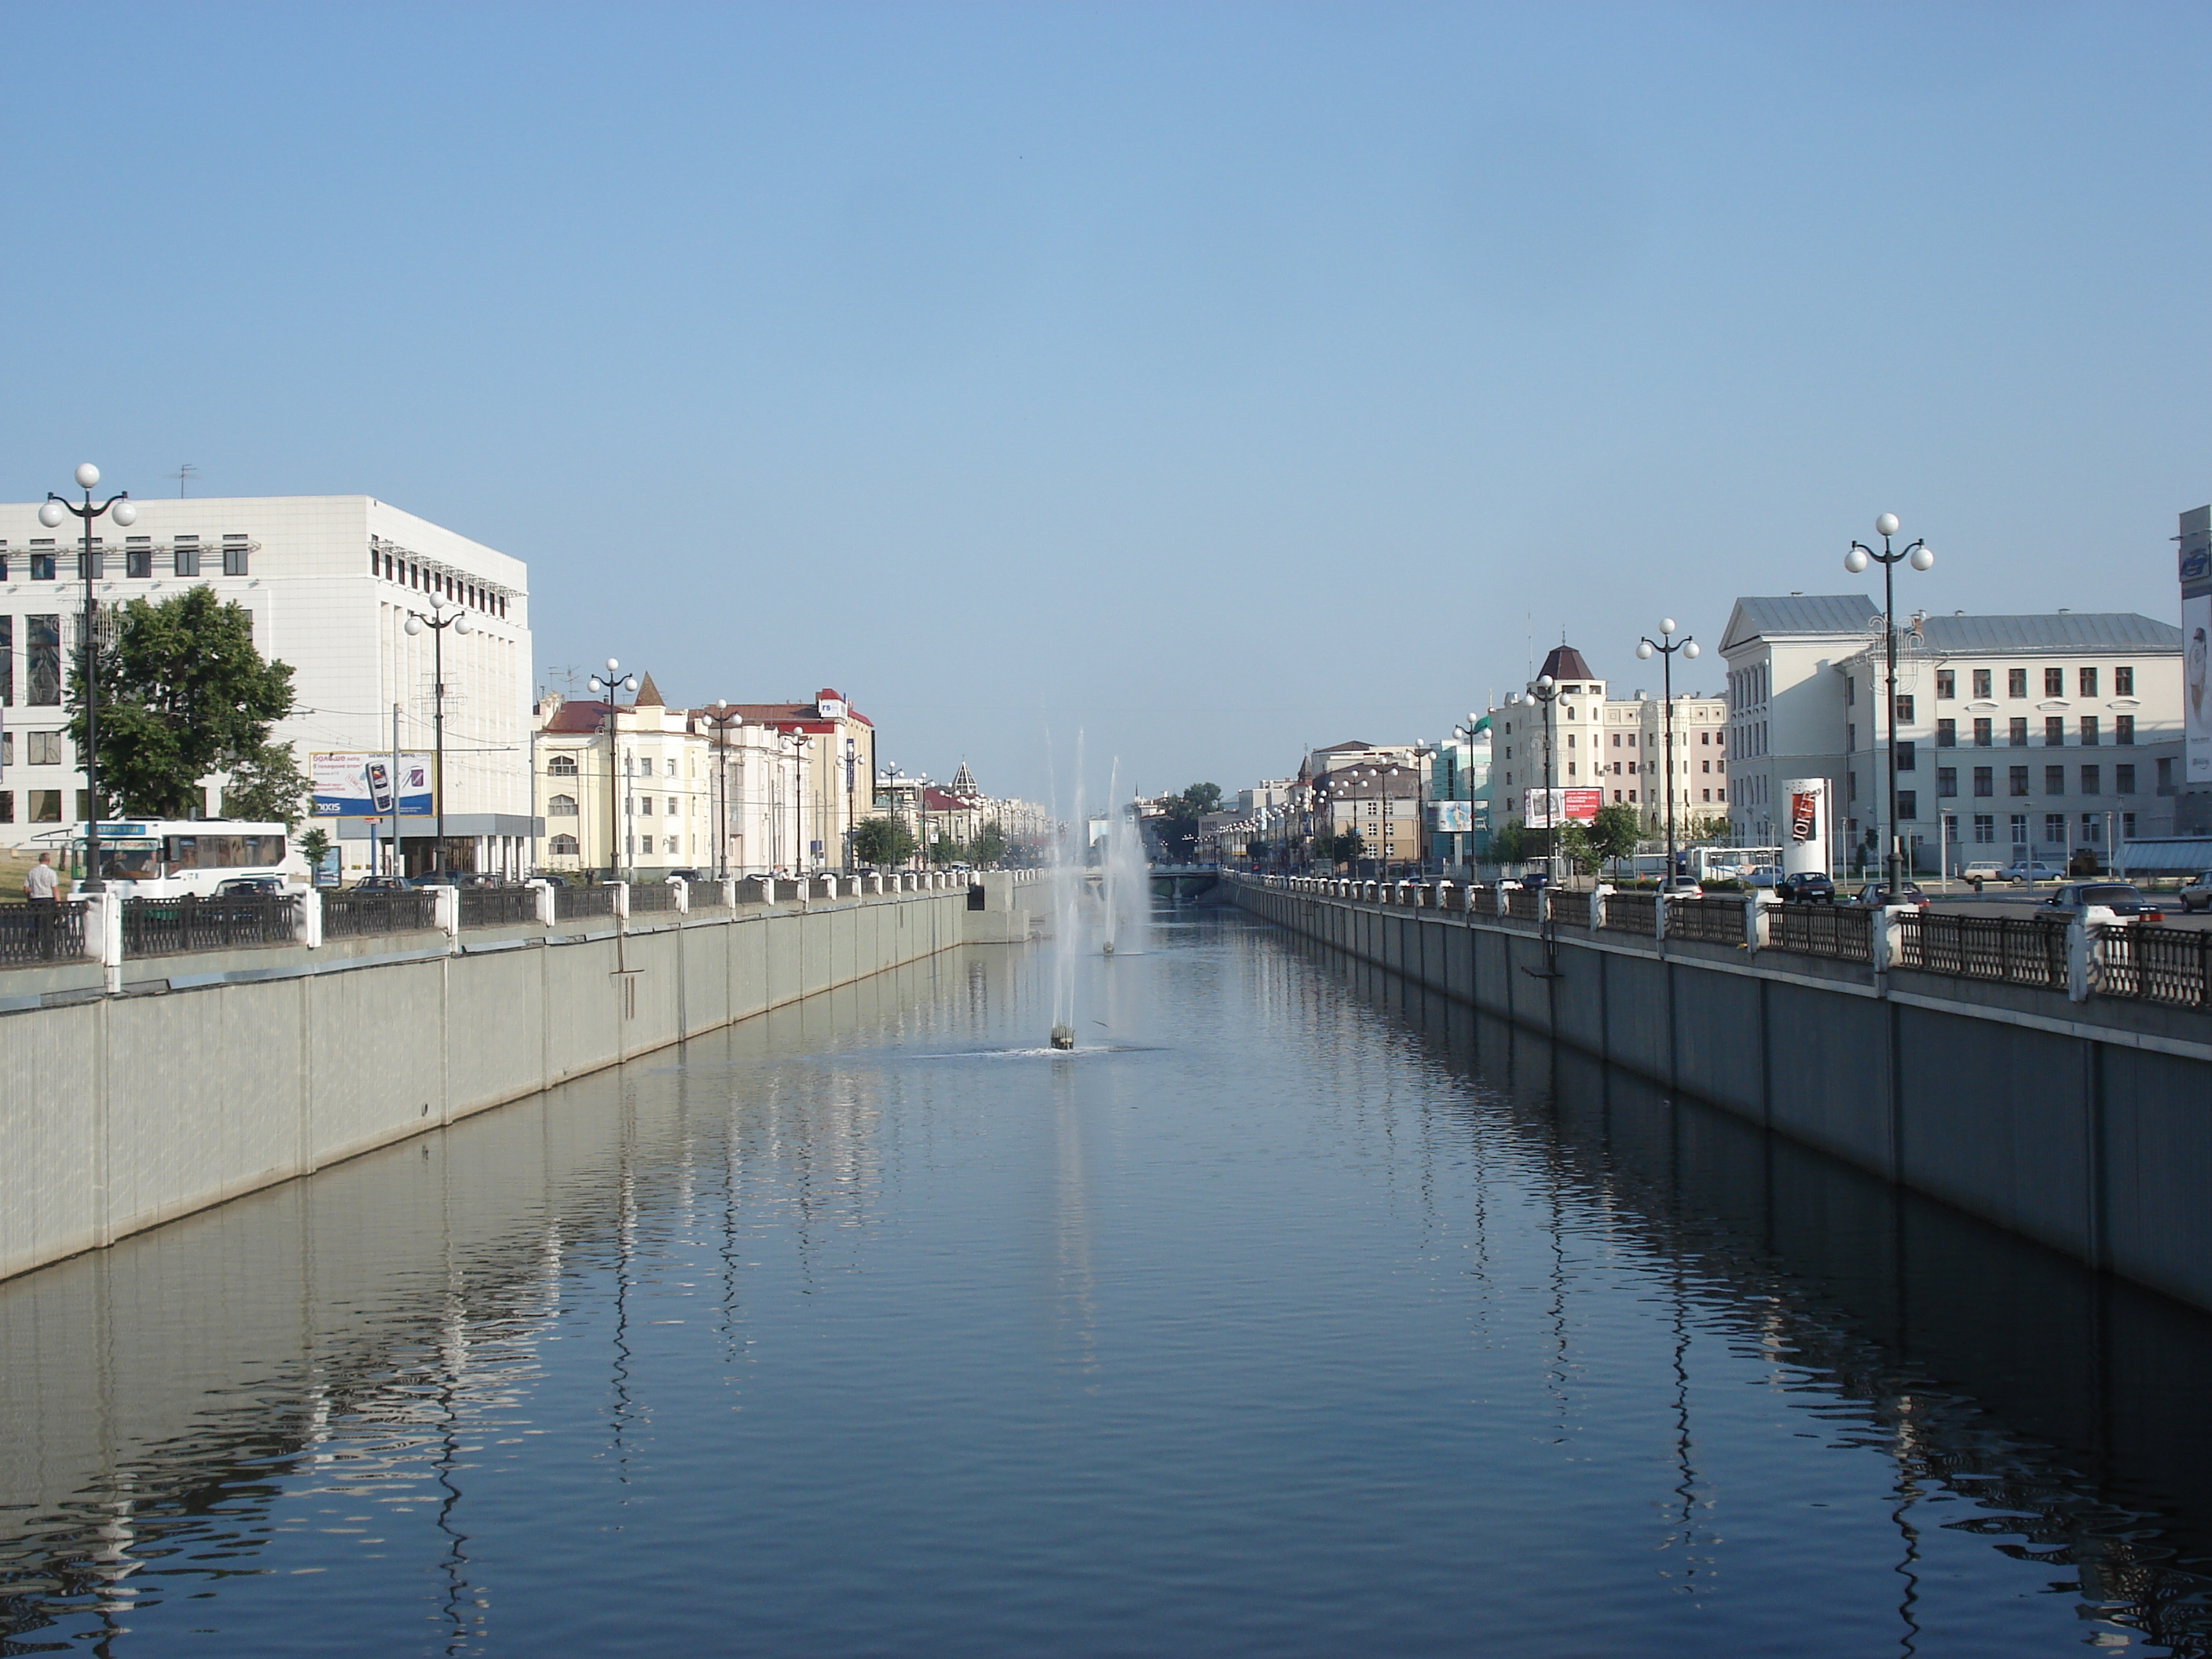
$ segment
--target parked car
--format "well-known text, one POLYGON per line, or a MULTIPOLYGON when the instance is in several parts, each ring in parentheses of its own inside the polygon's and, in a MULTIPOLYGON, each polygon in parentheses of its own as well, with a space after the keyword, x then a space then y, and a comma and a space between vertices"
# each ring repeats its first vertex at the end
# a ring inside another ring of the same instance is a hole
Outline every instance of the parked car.
POLYGON ((2148 923, 2163 921, 2163 915, 2154 901, 2144 896, 2130 883, 2108 881, 2065 883, 2038 908, 2039 913, 2070 917, 2079 915, 2084 908, 2100 905, 2128 920, 2148 923))
MULTIPOLYGON (((1869 908, 1886 907, 1890 902, 1887 884, 1877 881, 1866 883, 1859 890, 1852 902, 1869 908)), ((1922 909, 1929 908, 1929 901, 1923 890, 1915 883, 1900 883, 1899 902, 1911 905, 1922 909)))
POLYGON ((2001 881, 2006 879, 2004 866, 1996 860, 1981 860, 1968 863, 1960 872, 1961 878, 1979 893, 1984 883, 2001 881))
POLYGON ((372 875, 362 878, 353 884, 353 891, 381 891, 406 890, 409 884, 404 878, 386 875, 372 875))
POLYGON ((2045 880, 2056 881, 2063 878, 2063 873, 2058 867, 2039 860, 2017 860, 2005 867, 2002 878, 2014 884, 2028 884, 2045 880))
POLYGON ((1705 896, 1702 885, 1695 879, 1686 875, 1679 875, 1666 878, 1662 884, 1661 890, 1669 897, 1701 898, 1705 896))
POLYGON ((1828 875, 1815 872, 1802 872, 1783 877, 1776 884, 1775 891, 1786 902, 1832 903, 1835 899, 1834 884, 1828 875))
POLYGON ((685 867, 672 869, 664 879, 670 882, 681 879, 688 883, 699 883, 714 879, 706 872, 695 868, 685 867))
POLYGON ((1760 889, 1774 889, 1781 879, 1781 872, 1775 866, 1757 866, 1747 871, 1741 878, 1747 887, 1760 889))
POLYGON ((228 878, 217 883, 215 891, 217 896, 258 893, 278 893, 285 890, 285 885, 280 878, 267 876, 256 876, 228 878))
POLYGON ((2178 890, 2178 895, 2184 912, 2190 912, 2212 908, 2212 871, 2205 871, 2192 878, 2178 890))
POLYGON ((433 872, 406 878, 401 884, 408 888, 419 890, 446 886, 459 886, 464 884, 455 872, 433 872))

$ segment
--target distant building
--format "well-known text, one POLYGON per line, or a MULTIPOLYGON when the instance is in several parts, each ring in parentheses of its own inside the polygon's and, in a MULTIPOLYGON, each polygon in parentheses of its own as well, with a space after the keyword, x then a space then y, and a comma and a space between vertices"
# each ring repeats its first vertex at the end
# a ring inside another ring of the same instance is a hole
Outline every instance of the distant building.
MULTIPOLYGON (((1919 870, 1962 860, 2034 858, 2058 863, 2084 847, 2106 857, 2112 841, 2170 834, 2181 756, 2182 639, 2179 628, 2136 614, 2063 611, 2021 617, 1924 616, 1899 619, 1896 726, 1899 790, 1896 831, 1919 870)), ((1729 810, 1738 844, 1774 845, 1788 826, 1784 782, 1813 776, 1828 780, 1834 866, 1878 857, 1887 836, 1886 652, 1879 608, 1861 595, 1739 599, 1722 643, 1729 670, 1729 734, 1735 793, 1729 810)))

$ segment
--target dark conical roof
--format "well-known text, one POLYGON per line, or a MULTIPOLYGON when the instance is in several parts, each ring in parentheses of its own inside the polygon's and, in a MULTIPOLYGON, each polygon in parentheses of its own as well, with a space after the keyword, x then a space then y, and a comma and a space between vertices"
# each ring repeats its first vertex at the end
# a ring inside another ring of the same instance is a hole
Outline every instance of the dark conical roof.
POLYGON ((1568 645, 1563 644, 1550 651, 1544 661, 1539 675, 1549 675, 1555 682, 1594 680, 1597 678, 1578 651, 1568 645))
POLYGON ((642 676, 641 684, 634 700, 634 706, 641 708, 665 706, 649 671, 642 676))

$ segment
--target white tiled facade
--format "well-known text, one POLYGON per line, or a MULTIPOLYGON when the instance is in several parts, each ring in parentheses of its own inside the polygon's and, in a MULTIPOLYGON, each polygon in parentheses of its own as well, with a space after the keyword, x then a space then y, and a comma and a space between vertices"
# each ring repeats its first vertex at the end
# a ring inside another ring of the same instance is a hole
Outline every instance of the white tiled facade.
MULTIPOLYGON (((257 648, 293 666, 295 712, 272 731, 275 741, 292 743, 303 771, 315 751, 389 750, 396 702, 404 749, 428 751, 433 741, 433 635, 404 633, 410 611, 428 612, 435 597, 469 611, 471 632, 446 631, 446 807, 450 840, 468 833, 452 819, 476 817, 479 867, 514 866, 528 855, 532 660, 527 571, 524 562, 368 496, 137 499, 138 520, 125 530, 99 520, 100 567, 94 597, 102 605, 163 599, 198 583, 251 611, 257 648)), ((9 684, 1 702, 14 751, 0 779, 0 842, 17 844, 55 824, 32 821, 31 802, 72 818, 82 778, 65 735, 58 689, 35 688, 52 700, 33 702, 31 637, 58 617, 64 655, 73 651, 82 595, 75 520, 55 532, 39 526, 36 502, 0 505, 0 537, 6 559, 0 614, 9 619, 9 684)), ((340 839, 349 875, 365 870, 368 841, 340 839)), ((428 821, 407 820, 407 832, 428 838, 428 821)))
MULTIPOLYGON (((1638 695, 1628 700, 1608 700, 1604 708, 1606 748, 1600 758, 1600 782, 1606 789, 1607 805, 1633 805, 1649 824, 1663 819, 1667 802, 1659 775, 1665 761, 1666 702, 1638 695)), ((1728 815, 1729 783, 1727 744, 1728 704, 1724 698, 1679 694, 1674 697, 1673 724, 1676 757, 1674 803, 1678 830, 1689 821, 1728 815)))

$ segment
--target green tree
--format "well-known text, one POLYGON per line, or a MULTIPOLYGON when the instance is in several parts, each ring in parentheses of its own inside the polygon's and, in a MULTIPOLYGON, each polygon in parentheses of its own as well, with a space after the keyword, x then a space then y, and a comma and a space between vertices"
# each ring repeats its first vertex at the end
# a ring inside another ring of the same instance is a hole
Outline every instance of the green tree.
POLYGON ((890 817, 871 817, 856 825, 854 834, 854 857, 863 863, 879 866, 901 864, 913 856, 917 845, 914 834, 903 823, 890 817))
POLYGON ((322 867, 331 848, 332 843, 327 833, 319 825, 310 829, 299 838, 298 848, 301 855, 310 866, 311 881, 319 878, 322 867))
POLYGON ((940 831, 933 841, 929 851, 930 861, 938 865, 947 865, 957 860, 962 857, 963 848, 947 834, 940 831))
MULTIPOLYGON (((233 793, 258 817, 297 822, 307 786, 287 746, 268 744, 269 728, 293 711, 292 667, 263 659, 252 642, 251 615, 243 606, 222 601, 210 586, 196 586, 158 603, 138 599, 109 613, 108 638, 94 655, 100 699, 98 757, 104 817, 120 808, 134 815, 189 818, 203 810, 203 781, 216 772, 233 774, 233 793)), ((81 748, 85 739, 84 688, 82 671, 71 672, 69 731, 81 748)))
POLYGON ((1557 850, 1570 871, 1587 874, 1596 867, 1599 859, 1589 832, 1580 822, 1570 821, 1561 826, 1557 832, 1557 850))
POLYGON ((1220 810, 1223 793, 1219 786, 1210 782, 1200 782, 1187 787, 1179 799, 1190 817, 1194 819, 1220 810))
POLYGON ((1489 849, 1491 859, 1499 864, 1516 863, 1531 855, 1531 836, 1522 820, 1510 819, 1492 836, 1489 849))
POLYGON ((1187 863, 1193 858, 1201 817, 1220 810, 1222 793, 1219 786, 1207 781, 1188 786, 1179 795, 1163 797, 1159 804, 1165 811, 1152 825, 1169 860, 1187 863))
POLYGON ((970 847, 972 860, 979 865, 995 865, 1004 860, 1007 848, 1007 842, 1001 826, 994 822, 985 826, 970 847))
POLYGON ((1357 830, 1346 830, 1336 835, 1333 839, 1329 856, 1340 864, 1355 864, 1364 855, 1365 848, 1364 839, 1357 830))
POLYGON ((1625 805, 1601 805, 1588 832, 1589 845, 1597 859, 1614 860, 1632 857, 1640 839, 1640 825, 1637 808, 1625 805))

